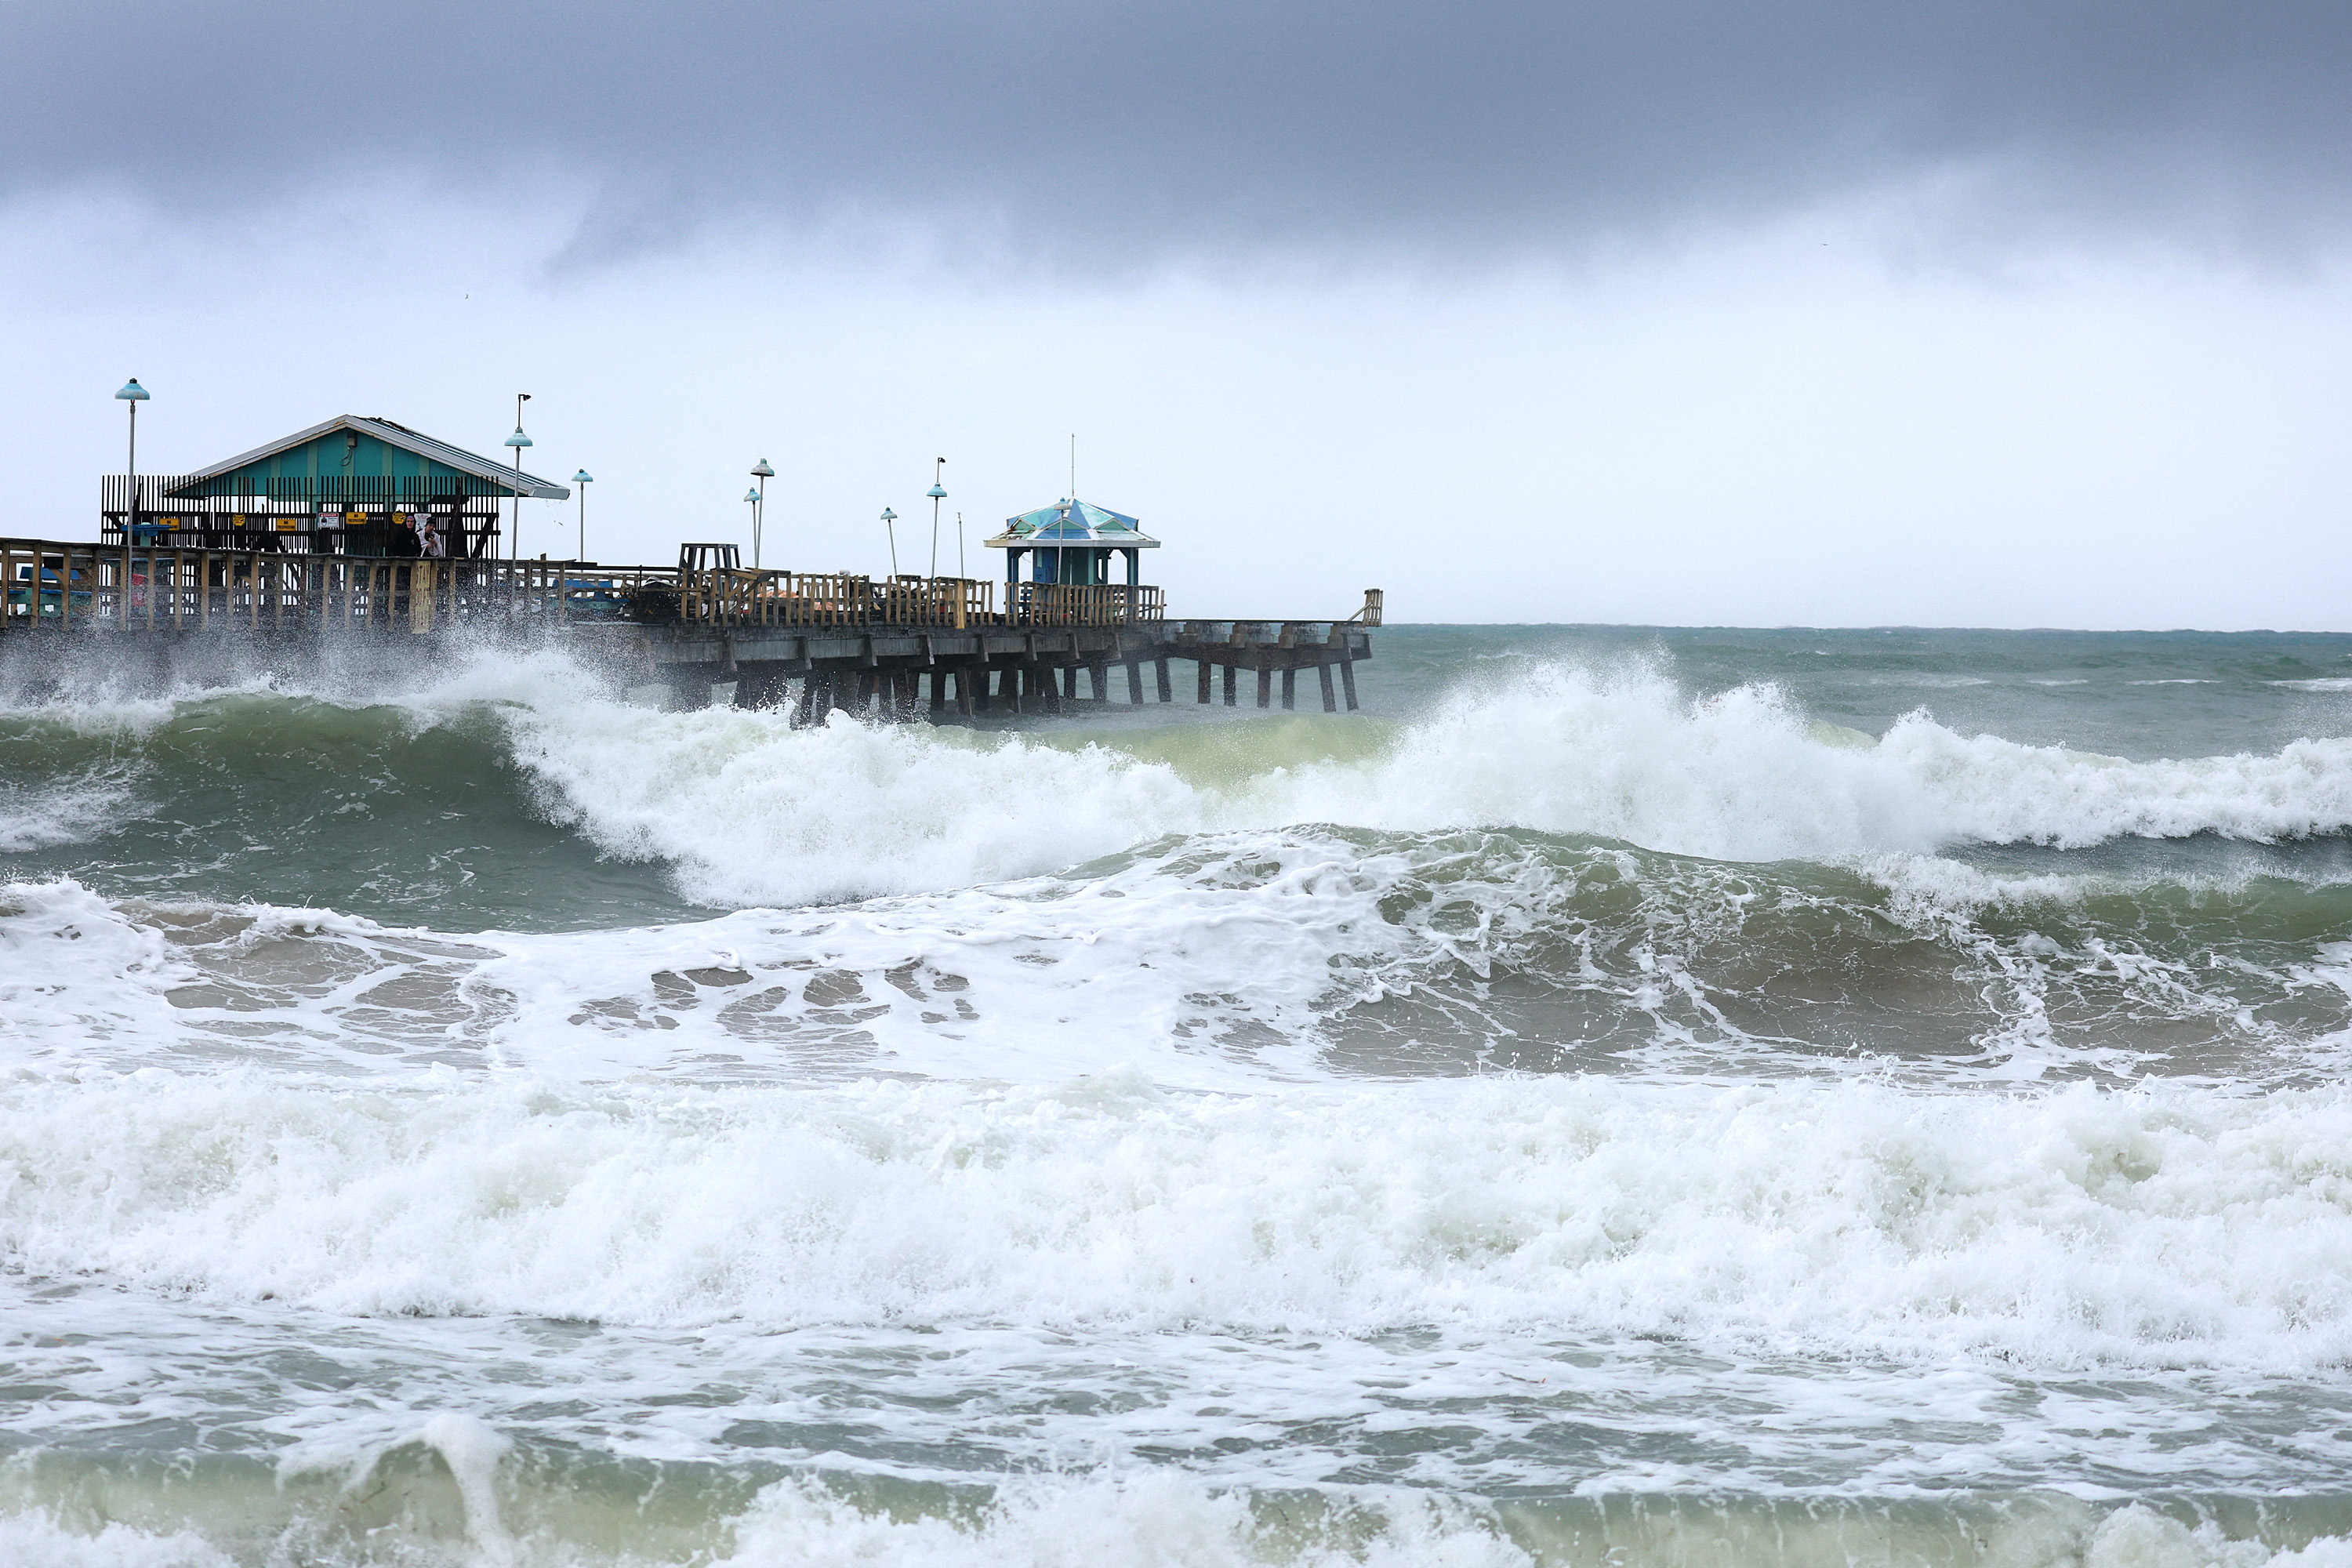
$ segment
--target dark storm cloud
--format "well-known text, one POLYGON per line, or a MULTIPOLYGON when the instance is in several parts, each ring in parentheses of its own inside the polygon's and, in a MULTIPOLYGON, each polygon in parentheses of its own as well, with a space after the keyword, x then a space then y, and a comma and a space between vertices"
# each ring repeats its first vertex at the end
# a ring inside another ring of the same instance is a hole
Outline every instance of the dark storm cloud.
POLYGON ((860 214, 987 220, 1033 251, 1087 264, 1185 251, 1397 251, 1454 258, 1753 216, 1933 175, 1955 175, 1993 226, 2071 226, 2285 250, 2336 237, 2352 162, 2352 5, 2026 0, 1638 4, 924 4, 918 0, 649 6, 389 0, 376 5, 23 0, 10 10, 0 76, 1 192, 122 184, 185 214, 252 212, 296 193, 363 198, 372 182, 420 177, 495 198, 519 178, 562 171, 599 194, 583 247, 629 249, 712 222, 813 224, 860 214))

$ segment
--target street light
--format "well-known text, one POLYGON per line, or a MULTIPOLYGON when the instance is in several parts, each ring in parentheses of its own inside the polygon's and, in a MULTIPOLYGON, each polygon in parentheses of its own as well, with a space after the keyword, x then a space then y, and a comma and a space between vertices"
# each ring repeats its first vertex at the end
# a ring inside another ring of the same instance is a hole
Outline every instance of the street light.
POLYGON ((898 514, 887 507, 879 519, 885 522, 889 540, 891 568, 892 577, 898 576, 898 567, 895 552, 895 522, 898 514))
POLYGON ((927 493, 933 500, 934 509, 929 574, 931 577, 936 578, 940 512, 940 503, 947 494, 940 481, 945 459, 940 458, 935 460, 935 481, 927 493))
POLYGON ((755 570, 757 565, 758 512, 760 499, 758 491, 754 489, 747 489, 742 500, 752 508, 754 545, 755 551, 755 570))
POLYGON ((124 539, 126 545, 136 541, 131 530, 135 525, 139 500, 136 475, 135 447, 136 438, 136 414, 138 404, 150 399, 150 395, 134 377, 114 395, 117 399, 126 401, 129 405, 129 450, 127 467, 131 492, 126 515, 124 539))
POLYGON ((758 481, 757 500, 754 504, 753 520, 753 533, 754 570, 761 566, 761 540, 764 509, 764 482, 766 478, 773 476, 774 471, 766 459, 761 457, 750 472, 758 481))
POLYGON ((520 466, 520 449, 533 446, 532 440, 523 431, 521 418, 522 404, 530 400, 531 395, 519 394, 517 397, 517 424, 513 434, 506 438, 504 445, 512 449, 515 472, 513 519, 509 541, 509 557, 520 560, 520 501, 521 498, 521 471, 520 466))
POLYGON ((586 486, 593 481, 593 477, 583 468, 574 473, 573 482, 580 487, 579 493, 579 559, 585 561, 584 540, 584 501, 586 486))

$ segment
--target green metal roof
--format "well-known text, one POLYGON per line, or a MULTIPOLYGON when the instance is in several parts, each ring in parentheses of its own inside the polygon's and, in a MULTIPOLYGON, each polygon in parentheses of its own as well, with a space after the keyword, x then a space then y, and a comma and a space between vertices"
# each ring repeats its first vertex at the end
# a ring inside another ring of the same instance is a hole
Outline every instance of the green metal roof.
POLYGON ((518 495, 533 499, 568 499, 569 488, 445 443, 385 419, 347 414, 186 476, 165 494, 173 499, 250 493, 244 486, 260 486, 272 495, 315 489, 322 498, 343 492, 346 481, 392 481, 404 489, 437 489, 451 486, 468 495, 518 495))

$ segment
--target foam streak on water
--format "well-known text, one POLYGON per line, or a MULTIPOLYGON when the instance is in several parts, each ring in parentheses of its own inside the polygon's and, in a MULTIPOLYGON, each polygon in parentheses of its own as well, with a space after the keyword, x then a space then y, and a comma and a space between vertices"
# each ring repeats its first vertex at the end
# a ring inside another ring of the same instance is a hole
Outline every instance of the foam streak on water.
POLYGON ((656 710, 559 657, 487 653, 417 668, 125 698, 103 667, 1 670, 0 976, 0 1560, 47 1564, 1232 1563, 1944 1563, 2347 1568, 2352 1554, 2352 640, 1968 634, 1396 631, 1363 672, 1367 712, 1330 718, 1175 707, 941 730, 656 710))

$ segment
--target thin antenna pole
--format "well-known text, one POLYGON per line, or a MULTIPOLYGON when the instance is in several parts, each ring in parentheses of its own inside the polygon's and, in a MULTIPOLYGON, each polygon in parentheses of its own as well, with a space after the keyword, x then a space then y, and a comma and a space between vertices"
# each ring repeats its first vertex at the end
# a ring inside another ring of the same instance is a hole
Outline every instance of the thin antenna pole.
POLYGON ((1070 463, 1069 497, 1073 501, 1076 500, 1075 478, 1076 467, 1076 435, 1073 432, 1070 437, 1070 463))
POLYGON ((964 544, 964 523, 963 515, 960 510, 958 514, 958 552, 959 579, 968 578, 965 562, 964 544))

